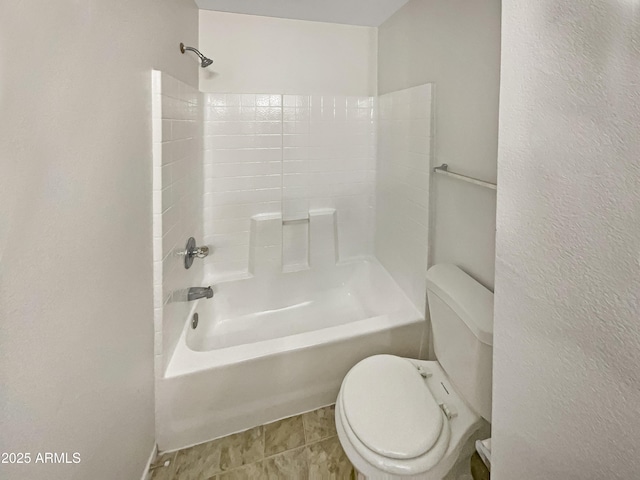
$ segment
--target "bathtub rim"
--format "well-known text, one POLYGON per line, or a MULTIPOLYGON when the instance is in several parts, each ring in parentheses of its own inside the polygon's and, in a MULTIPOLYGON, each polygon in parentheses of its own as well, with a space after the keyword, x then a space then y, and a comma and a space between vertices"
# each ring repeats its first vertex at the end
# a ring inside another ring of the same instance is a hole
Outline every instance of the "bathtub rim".
MULTIPOLYGON (((212 350, 194 350, 188 346, 187 335, 191 326, 191 319, 203 299, 195 301, 186 318, 176 346, 161 377, 166 379, 195 374, 204 370, 220 368, 234 364, 248 362, 258 359, 315 347, 319 345, 340 343, 356 337, 420 323, 426 321, 426 313, 421 313, 387 270, 375 257, 367 257, 338 262, 336 266, 347 266, 363 262, 371 262, 380 267, 385 277, 394 284, 403 299, 401 308, 393 312, 369 317, 348 323, 297 334, 212 350)), ((229 282, 238 280, 229 278, 229 282)))
MULTIPOLYGON (((415 308, 411 309, 405 307, 399 312, 371 317, 341 325, 288 336, 213 350, 201 351, 192 350, 186 343, 186 332, 189 327, 189 321, 185 325, 173 354, 162 378, 172 378, 185 375, 196 374, 201 371, 213 368, 222 368, 228 365, 252 361, 261 358, 314 347, 320 345, 339 343, 353 337, 360 336, 420 323, 426 321, 415 308)), ((191 309, 192 314, 197 305, 191 309)))

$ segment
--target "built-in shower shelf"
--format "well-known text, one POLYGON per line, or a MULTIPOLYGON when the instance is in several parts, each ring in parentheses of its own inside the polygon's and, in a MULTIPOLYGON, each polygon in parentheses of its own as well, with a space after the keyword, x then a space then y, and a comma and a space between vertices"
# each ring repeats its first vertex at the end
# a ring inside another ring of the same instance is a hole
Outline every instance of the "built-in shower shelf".
POLYGON ((304 217, 306 218, 285 219, 283 219, 282 224, 285 225, 299 224, 304 223, 308 223, 309 221, 309 217, 304 217))

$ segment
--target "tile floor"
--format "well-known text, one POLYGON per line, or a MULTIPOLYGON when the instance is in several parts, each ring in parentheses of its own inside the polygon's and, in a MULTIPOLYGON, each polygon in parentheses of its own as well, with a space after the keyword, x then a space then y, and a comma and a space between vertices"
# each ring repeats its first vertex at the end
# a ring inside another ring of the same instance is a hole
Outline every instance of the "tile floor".
POLYGON ((170 467, 160 467, 153 471, 152 480, 258 480, 262 479, 321 480, 348 480, 352 478, 352 466, 341 448, 335 428, 334 406, 330 406, 242 432, 176 452, 160 455, 154 464, 158 466, 170 458, 171 462, 170 467))

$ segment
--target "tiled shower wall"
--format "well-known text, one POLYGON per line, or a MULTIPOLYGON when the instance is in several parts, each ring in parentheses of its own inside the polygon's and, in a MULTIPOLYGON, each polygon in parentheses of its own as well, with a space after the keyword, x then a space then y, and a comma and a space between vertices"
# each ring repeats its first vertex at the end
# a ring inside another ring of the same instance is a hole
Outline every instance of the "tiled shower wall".
POLYGON ((373 255, 373 247, 375 168, 375 123, 373 98, 318 95, 306 96, 284 95, 283 100, 283 210, 284 220, 304 218, 309 210, 332 208, 336 210, 339 254, 341 260, 373 255))
POLYGON ((373 98, 367 97, 274 95, 246 94, 205 94, 205 167, 204 220, 205 242, 216 250, 206 261, 206 277, 214 281, 246 275, 249 269, 251 216, 265 213, 281 213, 284 222, 294 221, 291 225, 284 228, 283 258, 298 258, 301 254, 296 250, 309 241, 308 225, 294 222, 307 219, 311 210, 336 209, 339 259, 344 260, 373 254, 375 166, 375 127, 373 98))
POLYGON ((204 94, 160 72, 153 72, 153 168, 155 347, 157 376, 162 375, 176 344, 191 306, 186 300, 186 288, 248 275, 250 266, 250 227, 262 213, 272 222, 283 222, 280 248, 270 247, 278 261, 299 263, 304 248, 309 261, 311 223, 323 226, 316 239, 328 243, 327 222, 336 222, 338 260, 346 260, 375 254, 378 258, 422 312, 425 306, 425 275, 428 257, 428 207, 431 140, 431 86, 425 85, 379 97, 377 108, 373 98, 315 95, 204 94), (212 249, 205 261, 196 260, 189 271, 183 268, 181 252, 189 235, 212 249))
POLYGON ((203 263, 196 260, 188 271, 183 267, 183 257, 177 254, 183 251, 188 237, 194 236, 199 243, 203 239, 202 212, 203 179, 202 140, 202 94, 196 89, 158 71, 152 71, 153 175, 154 299, 155 362, 156 377, 162 375, 176 344, 191 306, 186 300, 186 289, 191 286, 200 286, 203 278, 203 263))
POLYGON ((282 95, 260 95, 204 94, 205 104, 205 146, 204 241, 212 247, 213 254, 204 261, 207 277, 214 281, 248 272, 250 218, 256 214, 280 212, 282 203, 282 95))
POLYGON ((375 252, 377 258, 421 312, 426 312, 426 271, 428 267, 429 242, 429 192, 432 140, 432 88, 431 83, 379 96, 376 205, 375 252))

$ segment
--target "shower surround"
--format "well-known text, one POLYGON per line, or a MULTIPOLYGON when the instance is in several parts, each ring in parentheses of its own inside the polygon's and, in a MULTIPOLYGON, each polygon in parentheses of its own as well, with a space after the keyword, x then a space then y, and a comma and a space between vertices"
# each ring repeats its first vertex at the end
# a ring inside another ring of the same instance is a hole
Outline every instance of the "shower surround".
POLYGON ((202 94, 158 72, 154 72, 154 218, 156 281, 156 427, 159 450, 174 450, 333 403, 344 375, 359 359, 381 352, 416 357, 425 351, 424 301, 410 283, 427 269, 428 243, 425 234, 428 224, 431 94, 428 85, 381 97, 380 124, 375 98, 326 95, 202 94), (189 235, 210 247, 211 254, 185 271, 178 254, 189 235), (214 299, 185 302, 184 293, 188 287, 213 285, 214 299), (198 328, 191 328, 191 317, 198 313, 198 328), (376 170, 384 172, 385 179, 376 178, 376 170))
POLYGON ((217 254, 209 257, 205 263, 207 278, 218 281, 245 276, 261 266, 255 263, 293 270, 308 268, 310 260, 309 243, 314 241, 309 235, 309 218, 322 214, 331 218, 323 223, 340 237, 329 241, 337 244, 336 255, 342 260, 365 257, 373 254, 373 234, 375 178, 375 127, 373 98, 324 95, 295 95, 205 94, 205 187, 204 216, 205 242, 216 246, 217 254), (268 221, 264 214, 281 214, 284 225, 280 224, 267 243, 252 244, 251 226, 265 229, 268 221))

